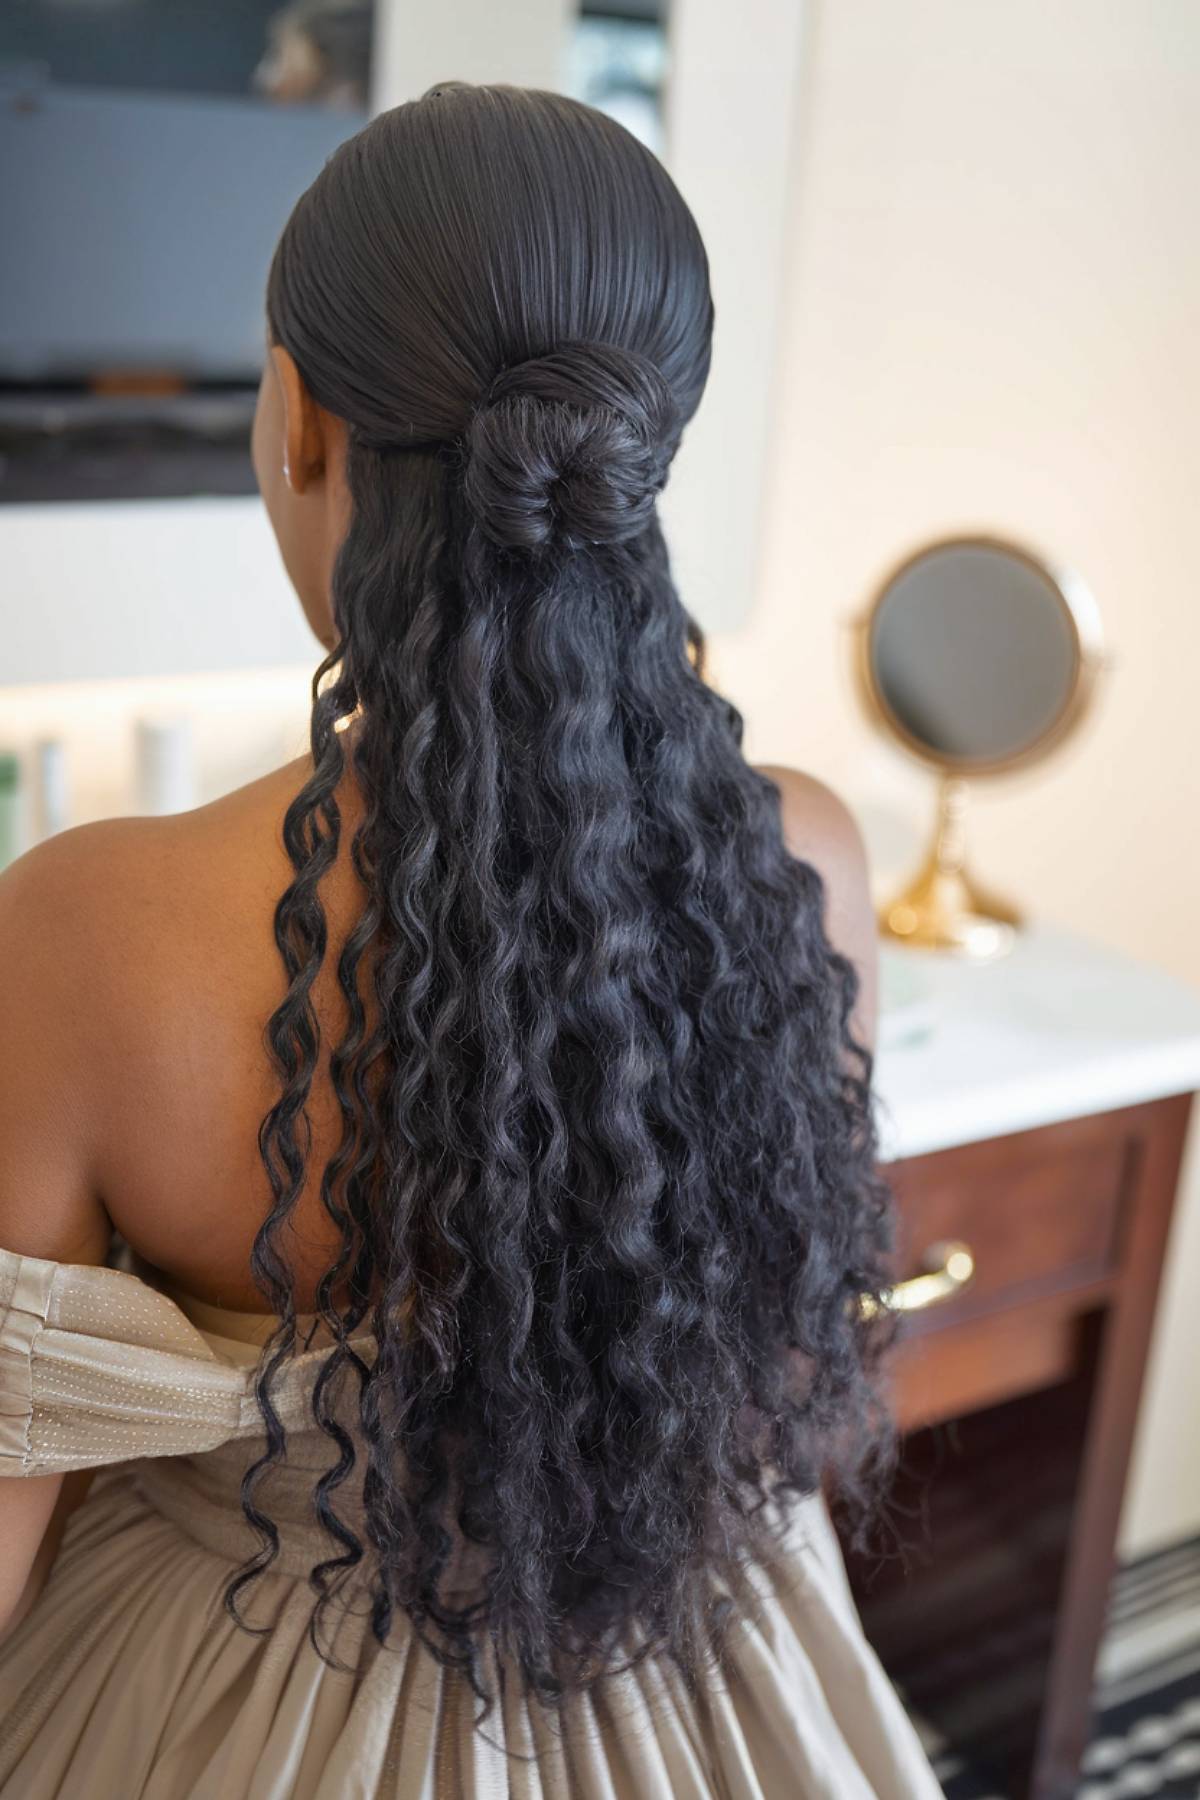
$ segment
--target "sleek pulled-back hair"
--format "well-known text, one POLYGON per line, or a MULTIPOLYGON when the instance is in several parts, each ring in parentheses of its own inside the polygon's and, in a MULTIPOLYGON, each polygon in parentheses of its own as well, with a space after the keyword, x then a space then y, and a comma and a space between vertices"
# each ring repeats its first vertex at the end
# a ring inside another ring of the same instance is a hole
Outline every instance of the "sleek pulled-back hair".
POLYGON ((318 403, 347 423, 351 519, 331 581, 338 642, 313 681, 312 775, 287 812, 283 836, 296 872, 275 913, 289 990, 267 1029, 282 1088, 260 1137, 275 1202, 253 1249, 254 1276, 284 1321, 265 1350, 257 1385, 268 1441, 242 1492, 264 1548, 229 1585, 227 1603, 274 1558, 278 1533, 253 1496, 287 1446, 270 1387, 297 1338, 294 1297, 280 1236, 310 1174, 306 1108, 323 1052, 311 991, 328 951, 320 881, 345 850, 367 897, 336 961, 347 1029, 327 1050, 343 1135, 319 1182, 344 1247, 320 1287, 320 1310, 335 1340, 314 1391, 314 1417, 340 1452, 313 1497, 337 1553, 313 1571, 315 1622, 348 1576, 369 1577, 373 1632, 385 1644, 398 1613, 490 1703, 485 1647, 549 1702, 649 1652, 665 1651, 694 1680, 739 1604, 753 1604, 745 1567, 769 1557, 790 1496, 811 1493, 832 1460, 851 1478, 877 1425, 870 1378, 878 1326, 858 1300, 881 1290, 889 1211, 874 1170, 868 1056, 850 1037, 855 972, 825 939, 821 879, 784 847, 777 787, 743 758, 741 715, 704 681, 704 637, 674 590, 655 500, 708 375, 713 314, 705 254, 693 220, 662 166, 617 123, 553 93, 449 84, 382 116, 339 150, 293 211, 270 271, 268 323, 318 403), (361 823, 345 848, 336 796, 349 757, 364 800, 361 823), (331 1404, 340 1372, 358 1377, 353 1435, 331 1404), (339 1492, 362 1454, 361 1502, 339 1510, 339 1492), (477 1571, 471 1592, 456 1584, 456 1546, 477 1571))

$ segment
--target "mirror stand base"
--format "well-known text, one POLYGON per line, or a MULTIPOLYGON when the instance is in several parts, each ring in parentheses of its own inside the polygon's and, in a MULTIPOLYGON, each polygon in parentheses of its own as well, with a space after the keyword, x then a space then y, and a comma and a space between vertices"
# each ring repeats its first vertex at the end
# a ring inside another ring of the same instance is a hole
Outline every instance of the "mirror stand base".
POLYGON ((922 949, 937 950, 988 961, 1009 951, 1022 918, 1013 906, 981 890, 966 871, 964 817, 967 794, 966 782, 947 775, 941 783, 934 841, 925 862, 913 881, 879 911, 880 930, 889 940, 922 949))

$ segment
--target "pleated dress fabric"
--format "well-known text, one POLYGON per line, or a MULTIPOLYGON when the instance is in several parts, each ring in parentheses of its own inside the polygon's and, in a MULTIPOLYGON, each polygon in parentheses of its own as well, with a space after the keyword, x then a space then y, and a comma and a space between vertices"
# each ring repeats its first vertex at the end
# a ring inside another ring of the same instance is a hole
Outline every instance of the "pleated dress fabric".
MULTIPOLYGON (((477 1704, 463 1676, 442 1666, 401 1619, 386 1649, 373 1638, 364 1604, 331 1610, 326 1642, 344 1668, 331 1668, 308 1640, 312 1565, 339 1552, 312 1512, 312 1483, 336 1453, 310 1417, 311 1385, 326 1353, 319 1339, 290 1363, 274 1392, 288 1435, 288 1460, 266 1478, 260 1503, 280 1528, 280 1558, 242 1597, 243 1614, 264 1633, 247 1633, 223 1609, 226 1582, 259 1544, 240 1510, 239 1481, 265 1444, 252 1377, 272 1316, 219 1310, 131 1267, 76 1265, 0 1251, 0 1475, 27 1477, 88 1467, 98 1470, 83 1504, 70 1516, 50 1577, 30 1611, 0 1644, 0 1795, 11 1800, 505 1800, 937 1800, 941 1792, 911 1725, 859 1627, 834 1534, 819 1498, 796 1509, 779 1563, 755 1572, 758 1613, 734 1625, 724 1669, 693 1699, 666 1657, 608 1677, 577 1702, 561 1728, 510 1679, 481 1733, 472 1726, 477 1704)), ((354 1483, 338 1490, 338 1511, 353 1522, 354 1483)))

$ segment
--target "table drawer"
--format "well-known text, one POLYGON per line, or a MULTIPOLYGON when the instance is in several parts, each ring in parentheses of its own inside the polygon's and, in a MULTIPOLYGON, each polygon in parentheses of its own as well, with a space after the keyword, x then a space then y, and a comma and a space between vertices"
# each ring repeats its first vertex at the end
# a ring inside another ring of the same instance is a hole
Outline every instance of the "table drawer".
POLYGON ((1140 1137, 1137 1115, 1122 1111, 965 1146, 896 1164, 890 1172, 898 1207, 898 1253, 894 1264, 896 1282, 907 1281, 940 1262, 939 1247, 956 1242, 968 1246, 974 1263, 972 1279, 961 1289, 905 1316, 905 1334, 937 1331, 1076 1287, 1088 1287, 1114 1274, 1120 1266, 1129 1199, 1138 1161, 1140 1137))
POLYGON ((1070 1379, 1083 1367, 1087 1318, 1073 1315, 1065 1297, 960 1324, 955 1330, 926 1332, 903 1338, 891 1358, 889 1373, 889 1405, 900 1432, 923 1428, 1019 1397, 1070 1379))

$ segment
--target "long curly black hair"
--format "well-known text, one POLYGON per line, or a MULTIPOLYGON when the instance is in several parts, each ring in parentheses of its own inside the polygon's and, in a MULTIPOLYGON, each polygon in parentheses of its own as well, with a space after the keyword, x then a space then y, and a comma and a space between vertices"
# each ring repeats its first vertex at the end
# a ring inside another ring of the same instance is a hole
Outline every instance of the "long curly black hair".
POLYGON ((274 920, 289 989, 267 1030, 282 1089, 260 1132, 274 1203, 255 1241, 254 1276, 281 1319, 256 1376, 268 1442, 241 1495, 263 1547, 228 1586, 226 1605, 274 1559, 279 1534, 254 1495, 287 1446, 271 1386, 296 1344, 296 1307, 280 1237, 310 1172, 306 1104, 324 1051, 343 1126, 319 1191, 344 1244, 319 1293, 332 1343, 313 1393, 313 1415, 338 1452, 313 1497, 336 1554, 313 1570, 314 1621, 351 1574, 368 1577, 373 1635, 385 1644, 398 1613, 491 1704, 482 1652, 487 1647, 548 1704, 651 1652, 667 1652, 694 1683, 750 1589, 746 1567, 770 1556, 789 1496, 811 1494, 833 1462, 850 1482, 879 1426, 872 1377, 879 1323, 859 1301, 882 1290, 890 1211, 874 1167, 869 1055, 850 1035, 856 974, 825 938, 821 878, 784 847, 778 788, 743 757, 741 715, 705 681, 703 636, 674 589, 655 502, 708 373, 713 315, 705 253, 693 219, 661 165, 620 125, 554 93, 452 83, 381 116, 339 150, 293 211, 270 270, 268 323, 319 404, 347 423, 351 521, 332 576, 337 643, 313 680, 312 775, 287 811, 283 835, 295 871, 274 920), (320 882, 348 854, 367 898, 336 959, 347 1024, 340 1043, 323 1046, 311 995, 329 948, 320 882), (350 771, 365 809, 345 847, 337 796, 350 771), (363 1456, 361 1505, 339 1511, 339 1491, 363 1456), (355 1396, 350 1428, 332 1401, 345 1375, 355 1396), (477 1568, 472 1587, 455 1586, 464 1545, 477 1568))

